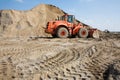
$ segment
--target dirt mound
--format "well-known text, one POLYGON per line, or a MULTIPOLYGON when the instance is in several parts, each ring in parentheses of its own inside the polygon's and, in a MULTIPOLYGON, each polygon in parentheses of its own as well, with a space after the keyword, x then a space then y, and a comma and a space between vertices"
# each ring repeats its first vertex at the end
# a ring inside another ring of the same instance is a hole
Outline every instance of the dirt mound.
MULTIPOLYGON (((54 20, 58 18, 58 16, 62 16, 62 15, 67 13, 65 12, 59 8, 53 5, 43 4, 41 4, 37 6, 30 10, 25 11, 9 10, 1 10, 0 13, 0 36, 3 37, 13 37, 17 38, 16 37, 20 38, 37 37, 47 37, 52 35, 50 35, 45 33, 45 30, 44 30, 48 21, 54 20)), ((90 26, 85 24, 81 22, 85 27, 87 28, 91 28, 90 26)), ((81 21, 75 20, 78 22, 79 22, 81 21)))
POLYGON ((46 23, 51 20, 55 20, 57 17, 58 16, 62 15, 66 12, 64 12, 60 9, 54 6, 50 5, 40 4, 42 5, 39 5, 32 9, 27 11, 23 11, 11 10, 1 10, 0 13, 0 30, 1 36, 8 37, 23 37, 38 36, 42 37, 43 36, 47 36, 49 35, 45 34, 44 29, 46 27, 46 23))

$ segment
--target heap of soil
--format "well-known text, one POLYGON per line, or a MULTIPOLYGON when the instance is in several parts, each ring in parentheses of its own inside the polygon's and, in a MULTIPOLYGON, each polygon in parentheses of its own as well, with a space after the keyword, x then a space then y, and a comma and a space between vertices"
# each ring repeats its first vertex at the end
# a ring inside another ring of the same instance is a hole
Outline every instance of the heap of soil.
POLYGON ((0 13, 0 30, 1 36, 6 37, 24 37, 39 36, 39 37, 50 36, 44 32, 44 28, 45 28, 48 21, 57 19, 57 17, 62 15, 66 13, 57 7, 52 5, 42 4, 40 5, 39 5, 30 10, 26 11, 9 10, 1 10, 0 13))
MULTIPOLYGON (((46 34, 44 29, 46 28, 46 25, 48 21, 55 21, 58 17, 63 15, 67 13, 65 12, 59 8, 53 5, 43 4, 41 4, 37 6, 30 10, 25 11, 11 10, 1 10, 0 13, 0 36, 5 37, 16 37, 14 38, 19 37, 20 39, 20 37, 24 38, 23 37, 27 38, 25 37, 48 37, 51 35, 46 34)), ((81 22, 81 23, 88 28, 90 28, 90 26, 85 24, 81 22)), ((78 22, 79 22, 81 21, 75 20, 78 22)))

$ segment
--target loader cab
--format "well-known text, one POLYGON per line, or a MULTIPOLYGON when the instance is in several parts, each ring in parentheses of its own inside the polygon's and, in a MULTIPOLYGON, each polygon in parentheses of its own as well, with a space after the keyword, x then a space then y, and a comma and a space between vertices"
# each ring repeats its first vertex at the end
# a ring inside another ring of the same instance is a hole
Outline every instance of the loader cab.
POLYGON ((64 14, 66 15, 61 16, 61 20, 64 20, 70 23, 73 23, 75 19, 75 16, 74 15, 70 15, 64 14))

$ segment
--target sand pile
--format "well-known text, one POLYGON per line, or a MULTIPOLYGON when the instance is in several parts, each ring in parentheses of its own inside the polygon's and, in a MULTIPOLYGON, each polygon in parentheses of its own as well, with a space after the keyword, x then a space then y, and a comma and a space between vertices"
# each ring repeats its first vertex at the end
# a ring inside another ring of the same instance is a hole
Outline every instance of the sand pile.
POLYGON ((39 5, 30 10, 26 11, 9 10, 1 10, 0 13, 0 30, 1 36, 8 37, 24 37, 37 36, 41 37, 46 36, 48 36, 48 34, 45 34, 44 29, 46 27, 46 23, 51 20, 55 20, 57 17, 58 16, 62 15, 65 13, 62 10, 52 5, 48 5, 42 4, 40 5, 39 5))

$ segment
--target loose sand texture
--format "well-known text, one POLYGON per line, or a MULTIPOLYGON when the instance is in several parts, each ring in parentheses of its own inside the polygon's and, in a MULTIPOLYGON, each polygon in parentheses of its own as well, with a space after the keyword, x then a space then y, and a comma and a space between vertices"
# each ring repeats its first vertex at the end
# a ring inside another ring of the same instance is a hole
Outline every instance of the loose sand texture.
POLYGON ((38 38, 40 39, 26 41, 22 40, 14 39, 1 39, 0 42, 0 80, 110 80, 112 79, 117 80, 113 77, 120 79, 120 74, 119 76, 120 70, 120 40, 113 39, 105 40, 85 39, 74 38, 72 39, 65 39, 53 38, 49 39, 45 38, 38 38), (112 78, 110 79, 106 79, 108 78, 112 78))
POLYGON ((0 80, 120 80, 120 34, 114 33, 100 32, 100 38, 98 39, 89 38, 85 39, 79 38, 69 38, 63 39, 57 38, 53 38, 49 35, 44 32, 47 22, 51 20, 55 20, 58 16, 65 14, 65 12, 57 7, 56 7, 52 5, 41 4, 32 9, 27 11, 5 10, 1 10, 0 13, 0 80), (34 38, 29 38, 31 37, 36 37, 34 38))

